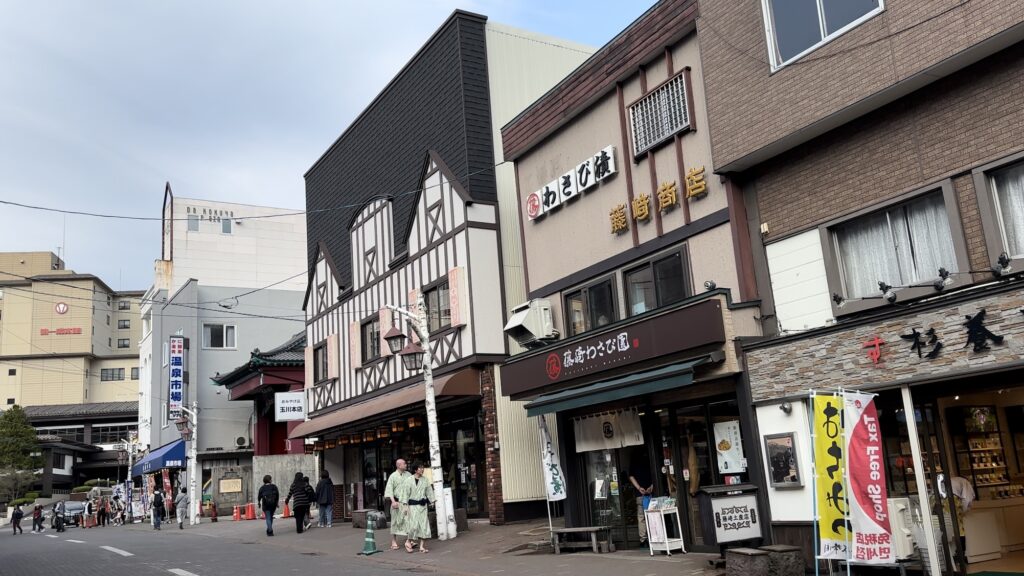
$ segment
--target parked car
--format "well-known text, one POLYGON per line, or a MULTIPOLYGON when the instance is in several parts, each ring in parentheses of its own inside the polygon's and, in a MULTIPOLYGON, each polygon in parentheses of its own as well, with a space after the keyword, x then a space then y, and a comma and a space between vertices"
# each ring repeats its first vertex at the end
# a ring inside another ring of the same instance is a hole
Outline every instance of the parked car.
MULTIPOLYGON (((85 512, 86 507, 84 502, 72 501, 65 501, 65 526, 80 526, 85 512)), ((52 511, 47 511, 50 515, 50 527, 55 529, 55 519, 52 514, 52 511)))

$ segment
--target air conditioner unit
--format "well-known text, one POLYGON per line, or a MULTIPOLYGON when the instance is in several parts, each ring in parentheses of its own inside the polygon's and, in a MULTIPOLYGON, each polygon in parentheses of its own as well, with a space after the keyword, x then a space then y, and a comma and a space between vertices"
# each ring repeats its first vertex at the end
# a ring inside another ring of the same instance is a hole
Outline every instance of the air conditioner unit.
POLYGON ((528 348, 534 348, 544 346, 549 340, 557 339, 558 333, 553 326, 550 301, 543 299, 534 299, 512 309, 510 318, 504 329, 505 333, 516 340, 521 345, 528 348))
POLYGON ((244 437, 237 437, 235 443, 237 448, 243 448, 247 447, 248 443, 247 439, 244 437))
POLYGON ((914 537, 912 531, 914 524, 910 501, 908 498, 889 498, 888 503, 893 539, 893 545, 895 556, 897 560, 908 558, 914 554, 914 537))

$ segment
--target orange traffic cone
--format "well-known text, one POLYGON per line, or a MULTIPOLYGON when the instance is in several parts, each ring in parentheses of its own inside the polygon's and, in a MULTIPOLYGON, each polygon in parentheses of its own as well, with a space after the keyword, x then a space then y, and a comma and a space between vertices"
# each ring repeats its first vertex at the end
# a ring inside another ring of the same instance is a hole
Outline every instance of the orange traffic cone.
POLYGON ((233 508, 233 521, 238 521, 241 519, 239 506, 235 505, 233 508))
POLYGON ((291 517, 290 509, 287 503, 285 503, 283 509, 282 518, 287 518, 291 517))
POLYGON ((255 507, 255 503, 248 503, 246 506, 246 511, 245 516, 246 520, 256 520, 255 507))

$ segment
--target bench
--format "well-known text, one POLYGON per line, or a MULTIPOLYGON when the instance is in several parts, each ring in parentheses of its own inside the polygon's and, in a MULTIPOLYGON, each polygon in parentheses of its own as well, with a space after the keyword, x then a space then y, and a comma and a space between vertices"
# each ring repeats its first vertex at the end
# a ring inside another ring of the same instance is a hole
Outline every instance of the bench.
POLYGON ((551 533, 555 554, 559 554, 562 547, 573 549, 576 548, 592 548, 594 553, 600 553, 601 551, 599 544, 598 534, 603 533, 604 537, 604 541, 607 541, 607 550, 610 552, 615 552, 614 545, 608 536, 611 527, 605 526, 591 526, 587 527, 559 528, 552 528, 551 533), (590 542, 566 541, 562 541, 561 536, 572 534, 590 534, 590 542))

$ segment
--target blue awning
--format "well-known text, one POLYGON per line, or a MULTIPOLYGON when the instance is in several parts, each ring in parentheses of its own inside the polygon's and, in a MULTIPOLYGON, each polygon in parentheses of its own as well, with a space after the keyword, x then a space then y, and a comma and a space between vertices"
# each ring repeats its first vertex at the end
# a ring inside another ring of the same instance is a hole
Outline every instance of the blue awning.
POLYGON ((185 467, 186 458, 185 441, 180 439, 152 451, 136 464, 132 467, 132 476, 135 477, 156 472, 162 469, 167 468, 176 469, 185 467))
POLYGON ((584 386, 539 396, 525 406, 528 417, 579 408, 632 397, 644 395, 689 385, 693 382, 693 368, 716 359, 711 355, 694 360, 675 364, 649 371, 631 374, 584 386))

